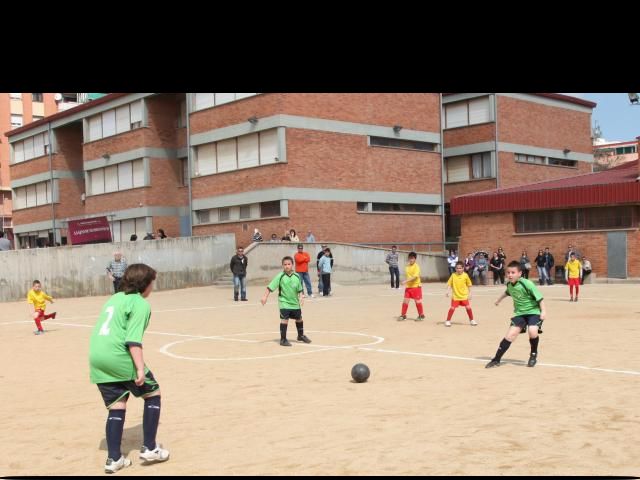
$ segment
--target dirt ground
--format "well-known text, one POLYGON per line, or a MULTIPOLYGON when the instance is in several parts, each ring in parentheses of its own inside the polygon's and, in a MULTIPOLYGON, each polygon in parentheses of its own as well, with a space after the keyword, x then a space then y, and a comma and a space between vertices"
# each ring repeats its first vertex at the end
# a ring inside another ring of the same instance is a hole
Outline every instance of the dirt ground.
MULTIPOLYGON (((403 292, 384 285, 354 286, 334 285, 332 297, 308 299, 303 309, 306 334, 314 341, 310 346, 293 341, 291 349, 279 346, 277 297, 273 294, 264 308, 258 301, 265 287, 249 287, 249 302, 232 302, 232 288, 206 287, 153 293, 149 298, 153 312, 144 343, 145 359, 161 385, 163 401, 158 439, 172 454, 167 463, 142 467, 136 454, 142 443, 142 400, 130 398, 122 449, 134 465, 118 474, 151 475, 639 475, 640 459, 633 451, 640 442, 640 357, 637 353, 640 334, 638 285, 583 285, 579 303, 569 303, 567 286, 542 287, 548 313, 540 343, 539 365, 526 368, 530 344, 522 334, 507 353, 500 368, 484 369, 507 329, 512 310, 510 298, 497 307, 493 304, 503 287, 474 287, 473 309, 480 326, 470 327, 463 308, 456 311, 451 329, 443 326, 449 303, 443 283, 424 285, 426 322, 415 322, 416 310, 412 303, 407 322, 396 322, 403 292), (362 385, 351 382, 350 368, 361 361, 371 368, 371 379, 362 385)), ((106 412, 97 388, 88 381, 88 339, 104 297, 61 299, 46 310, 59 312, 56 321, 45 321, 46 335, 35 336, 25 301, 0 306, 0 395, 5 413, 0 416, 0 475, 101 475, 106 456, 105 429, 106 412)), ((295 327, 289 324, 289 340, 295 340, 295 327)))

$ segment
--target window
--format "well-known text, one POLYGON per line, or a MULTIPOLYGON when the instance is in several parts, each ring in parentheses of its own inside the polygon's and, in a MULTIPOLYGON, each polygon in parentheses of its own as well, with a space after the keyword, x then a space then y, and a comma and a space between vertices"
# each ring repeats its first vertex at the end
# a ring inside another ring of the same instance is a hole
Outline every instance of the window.
POLYGON ((623 147, 617 147, 615 150, 615 154, 618 155, 631 154, 636 153, 636 146, 627 146, 623 147))
POLYGON ((634 206, 618 206, 616 207, 604 207, 543 211, 515 213, 516 233, 552 232, 576 230, 600 230, 626 228, 634 228, 637 224, 634 206))
POLYGON ((21 100, 22 98, 22 94, 20 93, 9 93, 10 100, 11 99, 21 100))
POLYGON ((493 172, 491 156, 491 152, 486 152, 482 153, 474 154, 471 156, 472 166, 472 178, 476 179, 485 178, 490 178, 494 176, 493 172))
MULTIPOLYGON (((39 206, 49 204, 52 202, 52 194, 51 181, 45 181, 23 187, 15 188, 13 198, 14 202, 13 206, 14 210, 39 206)), ((54 188, 57 184, 57 180, 54 180, 54 188)))
POLYGON ((280 210, 280 200, 265 202, 260 203, 260 218, 276 217, 281 215, 280 210))
POLYGON ((370 146, 380 146, 385 147, 407 149, 433 152, 437 148, 434 143, 419 141, 408 140, 392 138, 370 136, 370 146))
POLYGON ((43 102, 43 93, 32 93, 32 102, 43 102))
POLYGON ((209 223, 210 221, 210 210, 201 210, 197 212, 198 219, 198 223, 202 224, 205 223, 209 223))
POLYGON ((196 175, 205 175, 274 163, 278 161, 278 141, 277 128, 207 144, 200 145, 195 148, 196 175))
POLYGON ((193 93, 193 110, 195 111, 220 105, 251 96, 257 95, 257 93, 193 93))
POLYGON ((90 195, 96 195, 129 189, 144 186, 144 166, 143 159, 121 163, 107 167, 91 170, 88 173, 90 190, 89 188, 90 195))
POLYGON ((484 123, 492 121, 490 106, 489 96, 482 97, 458 102, 445 105, 445 128, 452 128, 471 125, 484 123))
POLYGON ((113 235, 113 242, 129 241, 132 234, 136 234, 140 240, 146 233, 146 217, 139 217, 141 218, 136 218, 117 221, 110 222, 113 235))
POLYGON ((242 219, 250 219, 251 217, 251 205, 242 205, 244 206, 240 206, 239 214, 239 218, 242 219))
POLYGON ((400 213, 437 213, 439 210, 439 205, 413 204, 398 203, 364 202, 357 202, 357 208, 359 212, 377 212, 400 213))
POLYGON ((460 157, 452 157, 446 159, 446 166, 447 182, 450 183, 470 180, 469 165, 469 156, 462 156, 460 157))
POLYGON ((122 133, 142 126, 142 105, 140 100, 132 103, 94 115, 88 119, 88 139, 85 141, 92 141, 122 133))
POLYGON ((33 115, 32 117, 32 121, 35 122, 43 119, 44 117, 45 116, 41 116, 33 115))
POLYGON ((49 153, 49 137, 47 133, 43 133, 25 139, 24 141, 13 143, 13 159, 14 163, 19 163, 28 160, 46 155, 49 153))
POLYGON ((17 128, 23 125, 23 116, 21 115, 11 114, 11 128, 17 128))
POLYGON ((226 221, 230 219, 230 208, 226 207, 224 208, 219 208, 218 211, 218 220, 221 221, 226 221))
POLYGON ((515 153, 515 161, 517 162, 530 163, 544 165, 562 166, 569 167, 577 167, 577 161, 575 160, 562 159, 558 158, 540 156, 524 154, 515 153))

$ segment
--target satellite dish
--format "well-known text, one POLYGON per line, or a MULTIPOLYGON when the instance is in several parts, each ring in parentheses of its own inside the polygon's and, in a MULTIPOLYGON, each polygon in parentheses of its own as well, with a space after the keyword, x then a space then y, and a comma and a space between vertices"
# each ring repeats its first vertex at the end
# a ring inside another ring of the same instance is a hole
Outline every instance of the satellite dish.
POLYGON ((55 93, 54 98, 54 100, 59 102, 59 100, 60 102, 63 98, 61 93, 55 93))

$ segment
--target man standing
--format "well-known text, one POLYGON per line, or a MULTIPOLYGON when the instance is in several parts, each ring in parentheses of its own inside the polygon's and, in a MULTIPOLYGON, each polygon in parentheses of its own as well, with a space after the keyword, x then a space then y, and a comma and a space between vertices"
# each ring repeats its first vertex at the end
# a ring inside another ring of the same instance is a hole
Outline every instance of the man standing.
POLYGON ((303 244, 297 244, 297 252, 294 257, 295 263, 295 271, 303 281, 307 289, 308 297, 315 297, 312 293, 312 287, 308 270, 308 265, 311 259, 309 254, 306 252, 304 252, 304 248, 303 244))
POLYGON ((385 260, 389 267, 391 286, 391 288, 399 289, 399 274, 398 257, 397 248, 394 244, 391 248, 391 252, 388 253, 385 260), (395 282, 393 281, 395 276, 395 282))
POLYGON ((240 301, 247 301, 246 294, 246 269, 248 264, 248 260, 244 253, 243 247, 237 247, 237 254, 231 257, 230 268, 233 275, 234 291, 234 301, 238 301, 238 294, 240 290, 240 301))
POLYGON ((127 261, 122 257, 122 253, 119 251, 114 251, 114 260, 110 261, 106 268, 107 273, 109 278, 113 283, 114 289, 114 293, 118 293, 120 290, 120 284, 125 271, 127 267, 127 261))
POLYGON ((11 243, 9 239, 5 238, 5 232, 1 231, 3 232, 0 232, 0 251, 4 251, 11 250, 11 243))
POLYGON ((545 264, 548 274, 547 278, 547 282, 548 286, 553 284, 552 277, 553 279, 552 271, 552 267, 553 269, 555 263, 554 258, 550 251, 549 247, 546 247, 545 250, 544 256, 545 260, 545 264))

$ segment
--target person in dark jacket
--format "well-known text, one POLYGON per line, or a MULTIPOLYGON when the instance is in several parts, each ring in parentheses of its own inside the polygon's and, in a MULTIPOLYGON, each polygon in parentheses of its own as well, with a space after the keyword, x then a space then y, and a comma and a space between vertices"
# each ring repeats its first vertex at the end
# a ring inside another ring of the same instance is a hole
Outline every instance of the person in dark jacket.
POLYGON ((546 268, 547 268, 548 275, 547 282, 548 286, 553 284, 552 278, 552 274, 553 268, 555 263, 554 258, 550 251, 549 247, 547 247, 546 246, 544 255, 546 268))
POLYGON ((238 301, 239 292, 240 290, 240 301, 247 301, 246 294, 246 269, 248 264, 248 260, 244 253, 244 247, 238 247, 236 255, 231 258, 230 265, 230 269, 233 275, 234 293, 234 301, 238 301))

